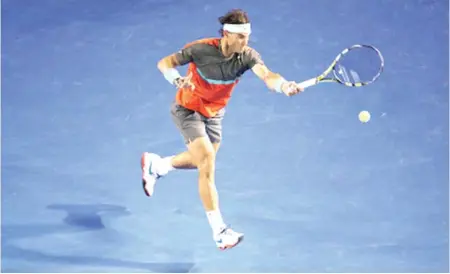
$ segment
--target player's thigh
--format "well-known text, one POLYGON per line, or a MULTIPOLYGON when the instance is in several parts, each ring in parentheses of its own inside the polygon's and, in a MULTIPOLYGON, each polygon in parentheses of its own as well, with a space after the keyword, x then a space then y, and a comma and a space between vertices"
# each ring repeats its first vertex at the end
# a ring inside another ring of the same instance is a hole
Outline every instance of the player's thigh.
POLYGON ((217 152, 220 146, 220 144, 222 140, 222 127, 223 113, 219 113, 217 116, 210 118, 203 119, 205 120, 206 130, 206 132, 210 140, 214 147, 216 152, 217 152))
POLYGON ((212 145, 216 154, 217 154, 218 151, 220 147, 220 142, 216 142, 218 143, 212 143, 212 145))
POLYGON ((175 103, 173 103, 171 107, 171 116, 176 126, 184 138, 185 144, 187 145, 196 139, 200 137, 208 137, 206 130, 206 126, 203 120, 201 115, 194 111, 183 107, 175 103))

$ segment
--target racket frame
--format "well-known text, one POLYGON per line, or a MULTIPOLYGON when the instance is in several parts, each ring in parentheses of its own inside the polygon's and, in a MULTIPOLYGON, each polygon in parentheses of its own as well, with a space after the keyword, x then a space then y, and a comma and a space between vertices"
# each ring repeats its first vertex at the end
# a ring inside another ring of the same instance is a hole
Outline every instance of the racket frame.
POLYGON ((300 87, 304 89, 311 86, 315 85, 319 83, 328 82, 334 82, 345 85, 351 87, 359 87, 367 85, 373 83, 380 76, 383 71, 384 67, 384 58, 379 49, 371 45, 361 44, 355 44, 350 47, 346 48, 338 54, 328 68, 320 75, 297 84, 300 87), (380 59, 380 67, 378 72, 371 81, 357 83, 353 83, 342 81, 337 77, 335 69, 336 65, 343 56, 353 49, 360 48, 364 47, 369 48, 375 51, 378 55, 380 59), (326 76, 330 74, 331 71, 333 71, 334 78, 326 78, 326 76))

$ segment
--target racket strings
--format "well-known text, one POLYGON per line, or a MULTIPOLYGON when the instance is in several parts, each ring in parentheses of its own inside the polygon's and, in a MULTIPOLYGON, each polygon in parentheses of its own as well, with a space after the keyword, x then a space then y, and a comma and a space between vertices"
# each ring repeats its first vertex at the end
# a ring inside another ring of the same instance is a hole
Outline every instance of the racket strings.
POLYGON ((334 68, 334 73, 336 78, 342 82, 352 84, 352 85, 359 84, 366 84, 374 81, 379 75, 381 71, 383 65, 383 61, 381 57, 377 51, 369 47, 358 47, 348 51, 346 54, 342 55, 337 63, 334 68))

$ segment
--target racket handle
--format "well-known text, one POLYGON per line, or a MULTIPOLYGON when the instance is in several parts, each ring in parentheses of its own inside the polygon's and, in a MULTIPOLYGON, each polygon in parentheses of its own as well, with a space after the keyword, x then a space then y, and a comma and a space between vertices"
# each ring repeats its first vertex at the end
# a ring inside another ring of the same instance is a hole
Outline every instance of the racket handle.
POLYGON ((317 80, 316 78, 312 78, 310 79, 297 84, 297 86, 298 86, 304 89, 306 88, 317 84, 317 80))

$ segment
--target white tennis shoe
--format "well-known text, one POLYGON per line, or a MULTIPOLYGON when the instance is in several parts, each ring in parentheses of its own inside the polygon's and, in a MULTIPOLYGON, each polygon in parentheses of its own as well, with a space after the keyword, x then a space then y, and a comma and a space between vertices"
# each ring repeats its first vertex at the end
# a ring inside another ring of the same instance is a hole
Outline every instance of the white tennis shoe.
POLYGON ((145 194, 149 197, 153 195, 156 182, 162 175, 158 174, 156 171, 156 164, 161 158, 159 155, 151 153, 145 152, 142 155, 141 159, 142 177, 142 184, 145 194))
POLYGON ((214 240, 215 240, 217 246, 220 250, 224 250, 232 248, 239 244, 243 239, 244 238, 244 234, 233 231, 231 228, 226 228, 223 230, 218 234, 214 236, 214 240))

